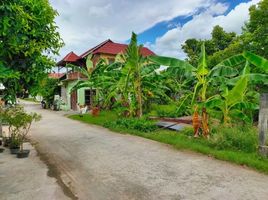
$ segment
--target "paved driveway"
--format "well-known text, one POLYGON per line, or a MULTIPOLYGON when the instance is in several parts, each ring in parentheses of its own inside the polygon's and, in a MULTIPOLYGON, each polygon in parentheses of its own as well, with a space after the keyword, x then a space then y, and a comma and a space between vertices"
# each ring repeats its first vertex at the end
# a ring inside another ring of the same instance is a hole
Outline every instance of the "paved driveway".
POLYGON ((245 168, 220 161, 198 154, 176 150, 167 145, 134 136, 118 134, 97 126, 84 124, 67 118, 60 113, 40 109, 38 105, 27 103, 26 109, 30 111, 34 111, 42 114, 43 118, 40 122, 34 124, 31 133, 32 139, 38 143, 37 147, 42 154, 55 170, 55 176, 60 177, 63 181, 79 199, 86 200, 123 200, 135 199, 139 200, 148 199, 156 200, 161 199, 167 200, 172 199, 192 199, 239 200, 268 199, 268 176, 256 172, 245 168))

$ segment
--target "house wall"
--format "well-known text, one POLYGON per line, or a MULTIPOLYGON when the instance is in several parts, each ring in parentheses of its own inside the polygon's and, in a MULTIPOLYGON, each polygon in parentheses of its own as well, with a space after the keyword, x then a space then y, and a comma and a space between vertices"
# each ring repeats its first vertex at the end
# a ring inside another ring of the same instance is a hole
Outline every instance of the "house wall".
POLYGON ((99 59, 103 58, 108 60, 112 59, 113 61, 115 59, 116 55, 109 54, 105 54, 101 53, 102 54, 95 54, 92 60, 94 65, 95 66, 99 60, 99 59))
MULTIPOLYGON (((65 104, 65 106, 62 106, 62 109, 65 110, 70 110, 71 108, 71 90, 74 85, 79 81, 77 80, 73 80, 75 81, 71 81, 65 82, 62 86, 63 88, 61 90, 62 94, 61 95, 65 97, 63 100, 65 104)), ((79 105, 84 105, 85 103, 85 90, 90 88, 82 88, 77 90, 77 103, 81 104, 79 105)))

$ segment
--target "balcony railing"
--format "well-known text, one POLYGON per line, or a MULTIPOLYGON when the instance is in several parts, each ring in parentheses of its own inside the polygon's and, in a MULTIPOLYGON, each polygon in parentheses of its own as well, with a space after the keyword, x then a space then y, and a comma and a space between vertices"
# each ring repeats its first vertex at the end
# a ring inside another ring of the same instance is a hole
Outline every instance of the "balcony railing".
POLYGON ((67 80, 72 80, 83 79, 88 78, 86 76, 79 72, 68 72, 67 75, 67 80))

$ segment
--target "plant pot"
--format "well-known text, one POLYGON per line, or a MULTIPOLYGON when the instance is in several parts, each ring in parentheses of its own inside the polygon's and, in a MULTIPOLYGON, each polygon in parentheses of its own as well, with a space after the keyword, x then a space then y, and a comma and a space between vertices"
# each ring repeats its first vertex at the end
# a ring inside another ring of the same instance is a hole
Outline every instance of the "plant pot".
POLYGON ((4 143, 4 147, 9 147, 10 143, 11 143, 11 139, 9 138, 4 138, 3 143, 4 143))
POLYGON ((24 150, 22 151, 18 151, 17 156, 17 158, 27 158, 29 156, 30 150, 24 150))
POLYGON ((13 154, 17 154, 20 150, 19 146, 18 148, 10 148, 10 153, 13 154))
POLYGON ((2 152, 6 149, 3 148, 0 148, 0 153, 4 153, 2 152))
POLYGON ((97 107, 93 107, 92 110, 92 115, 94 116, 98 116, 100 111, 101 110, 97 107))

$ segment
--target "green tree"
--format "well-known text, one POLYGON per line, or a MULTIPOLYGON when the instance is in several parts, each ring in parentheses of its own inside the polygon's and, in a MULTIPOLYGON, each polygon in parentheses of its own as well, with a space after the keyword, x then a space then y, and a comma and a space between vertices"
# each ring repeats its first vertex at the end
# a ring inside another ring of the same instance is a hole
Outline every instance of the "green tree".
POLYGON ((262 0, 256 5, 251 6, 249 10, 250 18, 248 22, 246 24, 244 28, 243 36, 242 40, 246 50, 250 51, 266 58, 268 58, 268 0, 262 0))
MULTIPOLYGON (((236 41, 237 37, 235 33, 233 32, 227 33, 229 32, 224 31, 223 28, 218 25, 214 27, 212 32, 211 33, 211 39, 207 40, 198 40, 193 38, 186 40, 184 44, 182 46, 183 51, 187 54, 187 61, 194 66, 198 65, 198 60, 202 44, 204 43, 206 47, 206 53, 208 57, 208 67, 213 67, 213 65, 210 65, 210 57, 214 55, 217 52, 224 50, 236 41)), ((233 54, 234 55, 237 53, 233 54)))
MULTIPOLYGON (((232 43, 236 36, 236 33, 232 32, 229 33, 225 32, 223 28, 218 25, 216 25, 213 29, 213 30, 211 34, 213 43, 214 43, 216 51, 223 50, 229 46, 232 43)), ((215 53, 214 51, 213 53, 215 53)))
POLYGON ((6 87, 11 89, 6 91, 8 95, 10 95, 14 98, 15 93, 23 89, 27 90, 32 86, 38 83, 38 78, 44 74, 53 64, 52 60, 46 55, 53 54, 57 54, 59 49, 63 44, 54 21, 57 13, 50 5, 48 0, 22 0, 18 1, 14 0, 2 0, 0 3, 0 57, 3 67, 13 70, 15 72, 19 72, 19 79, 15 80, 5 79, 0 80, 6 87))

